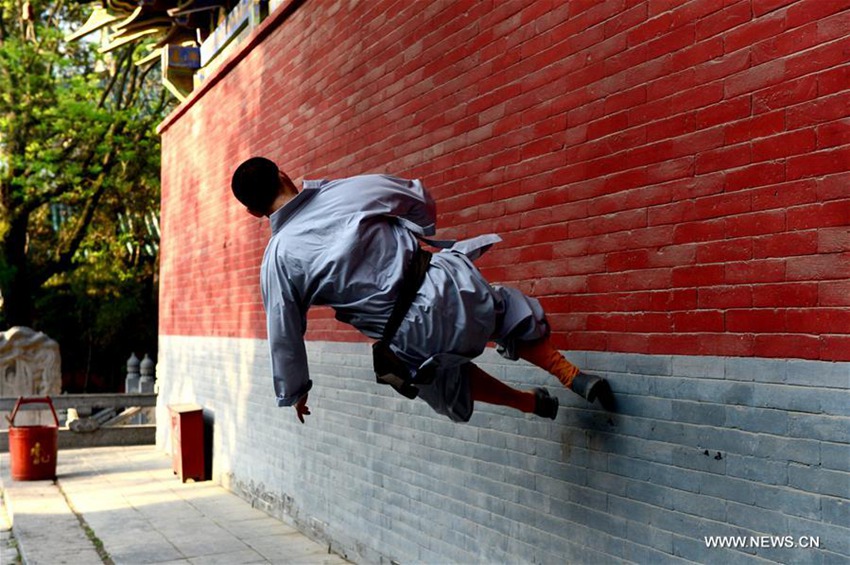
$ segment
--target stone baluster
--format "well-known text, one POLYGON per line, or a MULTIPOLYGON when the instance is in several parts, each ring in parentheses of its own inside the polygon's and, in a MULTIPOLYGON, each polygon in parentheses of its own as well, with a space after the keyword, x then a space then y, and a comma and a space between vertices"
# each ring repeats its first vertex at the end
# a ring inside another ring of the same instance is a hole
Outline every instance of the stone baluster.
POLYGON ((140 362, 133 352, 127 362, 127 374, 125 382, 125 393, 135 393, 139 392, 140 372, 140 362))
POLYGON ((155 364, 148 354, 145 354, 143 359, 140 364, 140 369, 139 392, 146 393, 150 393, 154 392, 155 374, 155 364))

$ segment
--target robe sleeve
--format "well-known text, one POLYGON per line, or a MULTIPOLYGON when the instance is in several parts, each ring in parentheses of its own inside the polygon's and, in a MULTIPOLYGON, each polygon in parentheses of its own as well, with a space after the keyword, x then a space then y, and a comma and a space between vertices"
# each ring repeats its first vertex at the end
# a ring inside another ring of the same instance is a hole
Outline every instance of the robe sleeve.
POLYGON ((310 379, 304 337, 306 330, 306 310, 301 305, 292 286, 286 277, 273 277, 273 283, 264 295, 267 318, 267 326, 273 382, 278 407, 292 406, 313 387, 310 379))

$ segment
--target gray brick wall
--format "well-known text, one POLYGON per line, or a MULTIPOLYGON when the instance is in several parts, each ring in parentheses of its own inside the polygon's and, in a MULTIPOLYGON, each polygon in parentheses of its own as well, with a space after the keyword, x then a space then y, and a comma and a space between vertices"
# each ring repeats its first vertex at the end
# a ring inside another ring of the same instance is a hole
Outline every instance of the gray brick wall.
MULTIPOLYGON (((593 352, 567 353, 576 364, 609 377, 619 401, 619 413, 607 414, 588 406, 541 371, 523 363, 509 363, 489 350, 479 361, 484 368, 520 387, 546 385, 560 397, 563 409, 554 423, 495 407, 481 406, 468 424, 455 424, 434 414, 420 401, 409 401, 374 383, 367 344, 309 343, 315 388, 310 397, 313 414, 302 427, 289 409, 277 409, 273 402, 265 341, 162 336, 157 380, 160 391, 159 422, 168 423, 166 404, 198 401, 214 421, 214 472, 218 480, 275 515, 292 522, 358 563, 504 562, 517 563, 682 562, 795 562, 844 563, 850 560, 850 364, 791 360, 639 355, 593 352), (762 546, 772 543, 760 536, 817 537, 820 548, 757 547, 707 548, 704 536, 758 536, 762 546)), ((158 429, 158 445, 168 448, 168 429, 158 429)))

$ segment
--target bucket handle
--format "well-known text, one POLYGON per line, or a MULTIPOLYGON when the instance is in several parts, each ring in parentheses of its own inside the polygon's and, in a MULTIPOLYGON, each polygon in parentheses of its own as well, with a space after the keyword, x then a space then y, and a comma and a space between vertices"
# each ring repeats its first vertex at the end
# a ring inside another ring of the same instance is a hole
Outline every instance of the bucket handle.
POLYGON ((57 427, 59 426, 58 418, 51 399, 48 395, 44 397, 30 397, 32 398, 19 397, 10 416, 6 416, 6 418, 9 423, 10 427, 14 426, 14 420, 21 405, 25 404, 42 403, 46 403, 48 404, 53 416, 57 427))

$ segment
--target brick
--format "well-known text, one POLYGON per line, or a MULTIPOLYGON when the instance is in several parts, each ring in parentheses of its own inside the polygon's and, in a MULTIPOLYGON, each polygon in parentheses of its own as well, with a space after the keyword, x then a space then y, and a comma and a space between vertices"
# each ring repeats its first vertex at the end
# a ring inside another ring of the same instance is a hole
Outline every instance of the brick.
POLYGON ((650 19, 628 31, 627 35, 629 47, 637 45, 655 37, 665 34, 675 27, 675 22, 672 12, 662 14, 658 17, 650 19))
POLYGON ((730 100, 726 100, 715 105, 704 108, 697 112, 695 118, 695 125, 697 129, 702 129, 732 122, 749 117, 753 108, 749 97, 743 96, 730 100))
MULTIPOLYGON (((760 17, 777 10, 796 1, 797 0, 763 0, 753 7, 753 15, 760 17)), ((784 16, 784 11, 779 13, 784 16)))
MULTIPOLYGON (((751 204, 752 198, 750 194, 744 193, 724 193, 722 194, 713 195, 697 198, 694 202, 694 208, 693 219, 702 219, 718 217, 731 217, 750 212, 752 208, 751 204)), ((729 223, 727 223, 727 230, 729 227, 729 223)))
POLYGON ((817 182, 812 179, 805 179, 762 187, 749 192, 752 198, 752 207, 753 211, 781 208, 786 208, 803 204, 812 203, 818 201, 817 190, 817 182))
POLYGON ((850 333, 850 310, 843 308, 816 308, 803 310, 789 309, 787 313, 788 331, 798 333, 830 333, 845 334, 850 333))
MULTIPOLYGON (((821 516, 821 497, 782 487, 771 488, 771 487, 760 489, 760 494, 757 501, 757 506, 770 510, 775 510, 791 516, 820 520, 821 516)), ((787 463, 785 468, 787 477, 787 463)))
POLYGON ((850 337, 837 335, 824 335, 821 340, 821 349, 819 359, 826 361, 850 361, 850 337))
POLYGON ((627 210, 593 218, 583 219, 576 220, 570 224, 570 232, 572 236, 577 237, 630 230, 646 226, 646 210, 636 209, 638 210, 627 210))
POLYGON ((596 139, 617 131, 624 129, 628 126, 628 112, 620 112, 620 113, 608 115, 601 119, 589 123, 587 130, 587 139, 590 140, 596 139))
POLYGON ((821 547, 828 546, 829 556, 838 555, 837 560, 842 560, 843 556, 850 555, 850 543, 847 536, 847 528, 843 527, 838 527, 830 524, 808 520, 800 518, 794 518, 789 520, 789 524, 795 532, 802 532, 806 535, 819 536, 821 539, 821 547))
POLYGON ((648 225, 654 225, 678 223, 695 220, 695 200, 690 200, 678 201, 674 203, 660 205, 649 208, 647 217, 648 225))
POLYGON ((752 95, 752 106, 753 116, 776 110, 782 110, 790 106, 803 103, 817 98, 819 89, 817 76, 811 75, 794 80, 787 81, 779 85, 760 90, 752 95))
POLYGON ((730 310, 726 312, 726 331, 739 332, 776 333, 784 333, 786 326, 786 312, 783 310, 771 309, 742 309, 738 310, 730 310))
POLYGON ((798 232, 789 232, 759 236, 752 240, 753 249, 752 254, 753 258, 759 259, 775 257, 787 257, 797 255, 810 255, 818 252, 818 237, 817 232, 810 230, 798 232))
POLYGON ((786 111, 787 113, 786 123, 789 130, 793 130, 816 125, 841 119, 850 115, 847 105, 850 100, 850 92, 842 92, 834 95, 817 98, 808 102, 789 107, 786 111))
POLYGON ((732 217, 727 220, 727 233, 729 237, 734 237, 751 236, 764 234, 781 232, 785 230, 786 226, 786 212, 783 210, 772 210, 739 215, 732 217))
POLYGON ((724 282, 725 278, 725 266, 721 264, 713 264, 711 265, 698 265, 674 268, 672 271, 672 280, 671 282, 674 287, 691 287, 712 286, 724 282))
POLYGON ((724 328, 724 318, 722 312, 718 311, 698 311, 688 312, 674 312, 671 317, 673 331, 678 333, 687 332, 722 332, 724 328))
POLYGON ((823 501, 823 520, 829 523, 840 526, 846 526, 850 521, 850 503, 847 499, 825 498, 823 501))
POLYGON ((615 271, 629 270, 643 268, 648 266, 648 258, 649 252, 646 250, 628 250, 630 251, 617 252, 606 255, 605 260, 606 270, 610 272, 615 271))
POLYGON ((723 85, 718 82, 704 85, 698 85, 692 89, 684 91, 663 99, 650 101, 642 106, 630 111, 629 118, 630 124, 637 125, 656 121, 665 117, 708 106, 718 103, 724 98, 723 85))
POLYGON ((724 186, 726 191, 732 191, 768 185, 774 185, 780 183, 786 179, 786 168, 784 163, 780 162, 769 162, 765 163, 759 163, 739 169, 727 173, 724 186))
POLYGON ((634 559, 638 562, 648 562, 660 558, 665 553, 669 555, 672 551, 672 534, 655 527, 650 526, 647 520, 634 521, 640 514, 634 512, 634 507, 630 506, 626 509, 620 511, 624 517, 629 518, 627 525, 626 537, 640 545, 627 548, 624 557, 634 559), (650 551, 647 546, 659 551, 650 551))
POLYGON ((657 120, 651 123, 647 128, 647 141, 656 141, 693 133, 696 129, 696 112, 689 112, 683 115, 681 114, 665 119, 657 120))
POLYGON ((627 357, 626 362, 626 371, 630 373, 645 375, 650 375, 667 376, 672 374, 672 359, 668 356, 656 356, 632 355, 627 357))
POLYGON ((752 341, 754 336, 740 334, 718 333, 697 333, 695 334, 651 334, 647 336, 649 346, 645 351, 660 354, 709 355, 714 355, 721 351, 730 355, 753 355, 752 341))
POLYGON ((751 286, 736 286, 732 287, 718 287, 700 288, 699 293, 698 304, 700 308, 745 308, 753 305, 753 290, 751 286))
POLYGON ((785 78, 785 61, 780 59, 767 62, 731 76, 724 80, 724 93, 726 98, 733 98, 739 95, 751 92, 773 85, 777 84, 785 78))
POLYGON ((820 149, 830 148, 850 144, 850 119, 845 119, 820 125, 816 128, 815 132, 817 137, 817 148, 820 149))
POLYGON ((675 226, 673 234, 673 243, 678 244, 682 244, 721 239, 725 239, 726 233, 726 219, 718 219, 716 220, 683 223, 675 226))
POLYGON ((709 452, 705 449, 688 447, 689 448, 679 447, 674 452, 673 464, 678 467, 695 470, 703 472, 722 475, 726 473, 726 459, 721 457, 717 458, 714 453, 709 452))
POLYGON ((830 200, 845 197, 850 197, 850 185, 846 182, 850 178, 850 174, 844 173, 832 175, 817 180, 817 189, 818 197, 823 200, 830 200))
POLYGON ((647 54, 647 58, 652 59, 671 53, 689 46, 695 42, 695 24, 687 24, 667 34, 652 40, 646 44, 647 54))
MULTIPOLYGON (((761 435, 757 448, 753 453, 754 456, 775 460, 789 462, 794 462, 809 465, 817 465, 820 461, 820 452, 823 442, 810 439, 804 439, 788 438, 787 434, 783 436, 767 435, 761 435)), ((773 489, 764 489, 769 492, 773 489)))
POLYGON ((792 28, 784 33, 778 34, 767 40, 756 43, 752 49, 753 63, 757 64, 795 54, 817 45, 820 39, 817 26, 813 25, 792 28))
MULTIPOLYGON (((672 71, 678 71, 692 69, 696 70, 702 64, 717 59, 725 61, 722 57, 723 53, 723 38, 718 36, 702 40, 696 40, 693 44, 672 52, 669 59, 669 69, 672 71)), ((704 74, 695 72, 695 74, 710 77, 705 82, 713 80, 714 75, 707 73, 704 74)))
POLYGON ((787 414, 779 410, 732 406, 726 406, 725 425, 733 429, 739 429, 751 432, 760 432, 778 435, 786 435, 788 428, 787 414))
POLYGON ((647 259, 647 263, 650 268, 679 266, 695 263, 696 247, 692 245, 671 245, 655 249, 648 253, 647 259))
POLYGON ((594 216, 600 214, 606 214, 621 210, 636 208, 650 207, 660 203, 664 203, 670 201, 669 187, 661 185, 647 186, 641 186, 649 183, 650 178, 646 169, 628 171, 615 175, 605 181, 606 186, 611 186, 613 192, 614 187, 621 191, 614 194, 600 197, 588 202, 588 215, 594 216), (624 190, 632 186, 640 187, 633 190, 624 190))
MULTIPOLYGON (((702 82, 707 82, 722 79, 733 74, 747 70, 752 64, 749 52, 745 50, 723 56, 719 55, 695 65, 695 72, 702 82)), ((730 100, 726 109, 729 121, 737 117, 743 118, 749 116, 749 112, 744 112, 745 108, 749 110, 752 106, 749 95, 736 98, 730 96, 730 100), (732 110, 733 104, 736 109, 732 110)))
POLYGON ((787 527, 788 520, 786 516, 779 512, 758 508, 758 507, 730 502, 728 507, 727 521, 731 524, 746 528, 750 530, 759 532, 776 531, 784 532, 788 531, 787 527))
POLYGON ((814 386, 816 385, 828 388, 850 388, 850 366, 844 363, 828 363, 819 361, 801 360, 789 360, 787 364, 787 383, 794 384, 814 386))
POLYGON ((818 437, 825 441, 839 442, 848 443, 847 438, 850 437, 850 427, 847 426, 849 419, 836 416, 798 415, 791 414, 789 433, 794 437, 818 437))
MULTIPOLYGON (((771 38, 779 34, 785 30, 785 21, 784 12, 766 17, 758 17, 748 21, 724 34, 724 48, 726 52, 735 52, 759 43, 760 41, 771 38)), ((757 8, 753 6, 755 15, 761 15, 756 12, 757 8)))
POLYGON ((671 331, 671 324, 670 315, 666 313, 640 313, 626 314, 619 313, 615 314, 592 314, 587 316, 587 329, 593 331, 615 331, 636 332, 671 331))
POLYGON ((630 499, 639 501, 666 508, 669 508, 673 505, 671 499, 673 495, 672 489, 643 481, 632 481, 627 484, 626 496, 630 499))
POLYGON ((696 247, 696 263, 716 263, 734 261, 740 261, 753 258, 753 242, 748 238, 740 238, 740 239, 717 241, 699 244, 696 247))
MULTIPOLYGON (((724 380, 687 379, 676 385, 676 393, 685 398, 692 398, 699 401, 732 404, 744 404, 748 405, 752 403, 753 387, 749 384, 724 380)), ((728 440, 732 443, 740 440, 742 448, 752 437, 742 435, 738 432, 730 431, 716 434, 711 437, 711 445, 718 449, 728 449, 724 441, 728 440)), ((704 445, 707 440, 705 436, 705 429, 700 428, 699 439, 704 445)))
POLYGON ((791 464, 789 468, 789 485, 808 492, 813 492, 846 499, 850 497, 850 482, 846 473, 814 467, 791 464))
POLYGON ((725 368, 725 375, 727 379, 739 381, 778 382, 784 382, 786 378, 787 369, 785 361, 778 361, 771 359, 757 359, 730 357, 726 359, 725 368))
POLYGON ((844 65, 836 68, 829 69, 817 74, 817 91, 819 96, 825 96, 842 91, 846 89, 847 82, 850 77, 850 65, 844 65))
POLYGON ((850 266, 848 262, 850 254, 846 253, 829 253, 809 256, 791 257, 787 258, 787 280, 819 280, 840 279, 850 277, 850 266))
POLYGON ((824 468, 832 470, 842 471, 850 473, 850 458, 847 457, 847 449, 846 445, 823 442, 820 446, 820 451, 821 455, 820 462, 824 468))
POLYGON ((767 461, 760 458, 741 456, 733 454, 727 455, 726 471, 729 476, 747 479, 755 481, 760 484, 779 485, 787 485, 789 474, 788 470, 789 466, 787 462, 783 461, 767 461))
POLYGON ((745 120, 738 121, 725 127, 725 144, 730 145, 778 133, 785 131, 785 109, 762 114, 745 120))
POLYGON ((847 9, 848 5, 846 0, 837 0, 834 2, 823 3, 816 0, 801 0, 788 8, 787 15, 786 14, 788 28, 793 28, 809 22, 816 21, 837 12, 847 9))
MULTIPOLYGON (((829 202, 797 207, 788 210, 788 228, 796 230, 816 227, 839 226, 850 226, 850 201, 838 200, 829 202)), ((840 246, 835 247, 834 251, 841 251, 840 246)), ((819 230, 819 234, 828 232, 824 230, 819 230)), ((829 233, 841 233, 834 231, 829 233)))
POLYGON ((763 385, 755 389, 753 397, 753 406, 778 409, 791 412, 801 412, 818 413, 821 409, 821 398, 817 391, 806 387, 778 385, 763 385))
POLYGON ((780 282, 786 279, 786 261, 792 259, 757 259, 752 261, 728 263, 725 266, 725 282, 733 284, 744 283, 769 282, 780 282))
POLYGON ((718 475, 705 475, 701 487, 700 494, 711 496, 727 500, 727 507, 736 502, 745 505, 751 505, 755 503, 754 484, 749 481, 718 475))
POLYGON ((723 147, 704 152, 699 153, 696 158, 696 174, 703 174, 749 165, 752 161, 752 147, 748 144, 739 144, 737 145, 723 147))
POLYGON ((722 499, 694 494, 686 492, 678 491, 673 499, 673 509, 683 513, 721 521, 725 520, 726 508, 726 502, 722 499))
POLYGON ((820 341, 817 336, 794 334, 783 334, 776 333, 768 335, 757 335, 755 338, 753 353, 759 356, 781 358, 786 358, 789 356, 804 358, 815 358, 819 357, 820 351, 820 341))
POLYGON ((715 35, 736 27, 749 21, 751 17, 750 8, 746 2, 737 2, 722 10, 704 18, 698 22, 696 29, 696 38, 701 39, 715 35))
MULTIPOLYGON (((672 95, 672 94, 693 88, 696 84, 696 73, 692 67, 688 67, 683 70, 678 72, 672 72, 664 76, 658 77, 647 84, 647 96, 649 99, 656 100, 672 95)), ((708 82, 704 80, 701 82, 708 82)))
POLYGON ((850 146, 844 146, 839 148, 815 152, 803 156, 793 157, 788 160, 787 169, 787 175, 789 179, 792 179, 824 175, 839 172, 845 170, 850 156, 850 146))
POLYGON ((672 359, 672 374, 677 376, 724 379, 725 366, 723 358, 686 356, 674 356, 672 359))
POLYGON ((753 294, 753 306, 758 307, 800 307, 809 306, 813 307, 818 305, 818 291, 817 284, 813 283, 786 283, 784 284, 772 284, 758 285, 753 294))
POLYGON ((820 306, 850 306, 850 281, 831 281, 827 282, 818 283, 818 300, 817 304, 820 306))
POLYGON ((752 146, 752 156, 754 162, 777 159, 790 156, 813 151, 816 145, 816 133, 812 130, 800 130, 768 138, 761 139, 754 142, 752 146))

